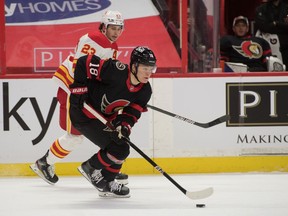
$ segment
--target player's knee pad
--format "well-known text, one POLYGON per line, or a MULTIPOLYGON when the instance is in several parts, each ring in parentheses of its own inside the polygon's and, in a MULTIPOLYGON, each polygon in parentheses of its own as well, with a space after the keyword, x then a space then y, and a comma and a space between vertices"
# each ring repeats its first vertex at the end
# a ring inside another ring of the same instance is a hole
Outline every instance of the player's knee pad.
POLYGON ((84 136, 82 135, 75 135, 67 133, 66 134, 62 136, 58 139, 60 144, 62 147, 63 148, 70 151, 74 149, 74 148, 78 146, 83 142, 84 136))
POLYGON ((107 152, 108 154, 113 156, 119 160, 125 160, 128 156, 130 153, 130 148, 129 144, 125 143, 124 145, 124 143, 120 145, 118 145, 113 142, 107 146, 107 152))

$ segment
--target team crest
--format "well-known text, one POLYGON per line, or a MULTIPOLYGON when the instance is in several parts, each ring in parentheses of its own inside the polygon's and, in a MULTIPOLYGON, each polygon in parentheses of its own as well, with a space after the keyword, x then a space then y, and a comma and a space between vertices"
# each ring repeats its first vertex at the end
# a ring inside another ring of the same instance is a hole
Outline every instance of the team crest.
POLYGON ((120 70, 124 70, 126 67, 126 65, 119 61, 117 61, 116 64, 117 69, 120 70))
POLYGON ((121 99, 111 102, 108 101, 106 94, 104 94, 102 98, 101 107, 101 112, 105 113, 106 114, 112 114, 118 112, 120 110, 121 110, 130 103, 129 101, 122 99, 121 99))
POLYGON ((236 50, 238 53, 247 58, 253 59, 257 59, 261 57, 263 54, 263 50, 261 46, 259 44, 252 41, 243 41, 240 46, 233 46, 234 50, 236 50))

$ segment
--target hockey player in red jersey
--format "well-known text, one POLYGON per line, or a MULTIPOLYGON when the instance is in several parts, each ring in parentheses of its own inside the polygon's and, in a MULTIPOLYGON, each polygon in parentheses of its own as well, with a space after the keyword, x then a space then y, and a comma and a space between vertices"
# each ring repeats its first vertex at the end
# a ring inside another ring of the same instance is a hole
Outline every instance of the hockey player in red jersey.
POLYGON ((116 60, 102 60, 98 57, 94 55, 82 56, 77 62, 74 77, 74 81, 70 86, 71 93, 70 100, 70 115, 73 126, 79 130, 82 134, 95 144, 100 147, 100 150, 78 168, 82 175, 98 189, 100 196, 125 197, 130 197, 129 188, 118 182, 114 179, 121 169, 123 161, 129 156, 129 145, 121 137, 129 138, 131 129, 141 116, 141 113, 147 110, 146 106, 151 97, 152 91, 149 81, 150 75, 156 71, 156 58, 152 50, 146 47, 137 47, 131 52, 130 62, 130 66, 116 60), (110 122, 117 129, 113 132, 99 120, 92 116, 83 106, 84 102, 88 104, 110 122), (122 110, 122 112, 117 111, 122 110))
POLYGON ((220 40, 220 45, 221 59, 228 62, 238 63, 242 63, 248 66, 248 71, 267 71, 267 57, 271 56, 271 49, 269 43, 265 40, 261 38, 252 36, 248 34, 249 28, 249 23, 247 18, 242 16, 237 16, 239 17, 234 18, 233 25, 233 31, 235 35, 229 35, 223 36, 220 40))
MULTIPOLYGON (((100 26, 98 31, 91 32, 84 35, 80 38, 76 47, 74 55, 68 56, 54 74, 53 79, 57 82, 59 86, 57 94, 57 98, 60 104, 60 117, 59 121, 61 129, 65 130, 65 134, 54 141, 45 155, 30 166, 34 172, 50 184, 54 184, 58 181, 58 177, 55 173, 54 166, 55 163, 60 161, 68 155, 72 150, 80 145, 83 141, 83 135, 71 125, 69 114, 69 93, 70 95, 69 85, 73 83, 74 79, 74 70, 77 60, 82 56, 89 54, 96 55, 102 59, 109 59, 107 58, 117 59, 118 55, 118 46, 116 42, 123 32, 124 26, 124 20, 120 12, 116 11, 106 11, 102 17, 100 26)), ((116 177, 125 183, 128 183, 128 175, 121 173, 116 177)))

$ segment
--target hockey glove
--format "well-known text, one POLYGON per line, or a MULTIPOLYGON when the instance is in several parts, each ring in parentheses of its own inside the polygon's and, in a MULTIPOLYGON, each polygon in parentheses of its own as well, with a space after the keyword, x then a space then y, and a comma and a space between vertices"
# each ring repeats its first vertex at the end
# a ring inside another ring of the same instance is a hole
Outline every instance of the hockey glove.
POLYGON ((81 109, 83 108, 84 103, 88 98, 88 90, 86 86, 76 85, 78 84, 73 83, 70 87, 71 94, 70 95, 70 102, 71 106, 77 107, 81 109))
POLYGON ((125 141, 125 140, 121 138, 125 137, 123 138, 129 139, 129 136, 131 132, 131 129, 130 125, 123 123, 122 124, 116 127, 115 131, 112 132, 112 140, 118 144, 120 145, 126 142, 125 141))

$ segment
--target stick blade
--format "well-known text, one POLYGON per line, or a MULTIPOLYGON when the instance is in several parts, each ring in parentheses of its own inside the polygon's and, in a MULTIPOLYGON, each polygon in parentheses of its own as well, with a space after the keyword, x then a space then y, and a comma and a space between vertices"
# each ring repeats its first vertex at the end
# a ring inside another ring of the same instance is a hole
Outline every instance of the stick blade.
POLYGON ((213 193, 214 191, 212 187, 207 188, 202 190, 196 191, 190 191, 192 192, 187 191, 185 194, 187 197, 194 200, 203 199, 210 197, 213 193))
POLYGON ((229 115, 225 115, 223 116, 218 118, 208 124, 209 126, 207 127, 211 127, 214 126, 218 124, 220 124, 224 122, 227 122, 230 118, 230 116, 229 115))

